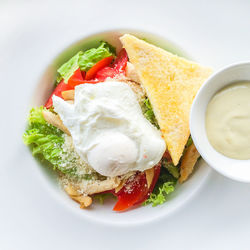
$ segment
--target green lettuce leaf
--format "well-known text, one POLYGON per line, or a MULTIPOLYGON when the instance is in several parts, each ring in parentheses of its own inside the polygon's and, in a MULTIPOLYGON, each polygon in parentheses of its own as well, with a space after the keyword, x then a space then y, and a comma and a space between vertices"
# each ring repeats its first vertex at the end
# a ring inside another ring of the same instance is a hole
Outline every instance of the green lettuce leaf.
POLYGON ((169 172, 174 178, 178 179, 180 174, 179 172, 179 168, 178 165, 176 166, 171 162, 169 162, 165 159, 163 159, 162 163, 162 167, 166 168, 169 172))
POLYGON ((97 48, 92 48, 84 52, 80 51, 68 61, 61 66, 58 70, 59 75, 57 78, 58 82, 59 81, 63 78, 67 84, 68 80, 79 67, 82 71, 87 71, 99 61, 104 58, 108 57, 112 55, 115 55, 115 48, 111 45, 105 42, 101 42, 100 46, 97 48))
POLYGON ((143 111, 143 113, 147 120, 149 120, 153 125, 159 129, 159 126, 154 114, 152 107, 148 98, 147 97, 144 101, 144 104, 142 109, 143 111))
POLYGON ((42 115, 43 107, 39 107, 31 109, 30 114, 28 120, 28 128, 23 135, 23 140, 26 145, 29 145, 32 151, 33 155, 38 156, 41 160, 45 160, 52 164, 53 168, 57 169, 66 174, 74 175, 76 170, 74 166, 71 166, 64 161, 67 159, 67 152, 64 152, 62 146, 64 143, 63 132, 57 128, 47 123, 44 119, 42 115))
POLYGON ((46 122, 43 117, 42 115, 43 107, 38 107, 40 108, 32 108, 30 111, 30 113, 28 119, 28 123, 31 128, 33 125, 37 123, 40 124, 46 124, 46 122))
POLYGON ((193 144, 193 141, 191 136, 189 136, 188 140, 185 146, 187 148, 193 144))
POLYGON ((93 198, 95 199, 93 200, 97 200, 100 204, 104 204, 104 201, 110 198, 115 199, 117 198, 111 193, 102 193, 100 194, 94 194, 93 198))
POLYGON ((52 134, 46 134, 45 129, 44 131, 43 126, 40 126, 36 125, 37 128, 27 130, 25 134, 23 136, 24 143, 27 145, 32 145, 32 151, 33 155, 42 154, 45 159, 54 165, 57 165, 61 160, 61 155, 60 157, 61 151, 61 147, 64 142, 63 138, 59 136, 52 134))
POLYGON ((81 51, 80 51, 68 61, 61 66, 58 70, 58 73, 61 75, 56 79, 60 81, 63 78, 66 84, 68 80, 79 67, 79 65, 78 63, 81 56, 83 56, 84 53, 81 51))
POLYGON ((144 203, 144 205, 151 204, 153 205, 151 206, 156 206, 162 204, 167 201, 168 195, 174 191, 175 190, 175 186, 177 182, 177 178, 174 177, 167 169, 162 166, 161 169, 160 175, 156 184, 153 191, 149 197, 144 203))
POLYGON ((160 187, 159 188, 157 193, 152 193, 148 199, 146 200, 144 204, 146 205, 148 204, 152 204, 153 207, 160 205, 166 202, 167 200, 167 196, 175 190, 175 184, 172 182, 166 182, 160 187))
POLYGON ((97 48, 93 48, 86 51, 84 53, 79 59, 78 63, 81 70, 86 71, 87 71, 92 67, 99 61, 104 58, 111 56, 113 53, 113 48, 105 42, 101 42, 101 45, 97 48))

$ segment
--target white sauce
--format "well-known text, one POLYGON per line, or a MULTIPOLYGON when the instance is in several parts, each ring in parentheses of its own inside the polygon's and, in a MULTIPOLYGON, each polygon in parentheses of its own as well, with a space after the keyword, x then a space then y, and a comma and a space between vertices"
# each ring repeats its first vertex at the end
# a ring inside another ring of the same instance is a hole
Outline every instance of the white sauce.
POLYGON ((134 93, 126 83, 115 81, 94 84, 84 84, 80 85, 75 88, 75 99, 74 104, 69 104, 57 96, 53 96, 53 102, 55 110, 59 115, 63 122, 70 132, 73 140, 74 147, 81 158, 100 174, 111 177, 125 174, 131 171, 137 170, 142 171, 153 167, 160 161, 166 149, 165 143, 161 136, 160 131, 155 128, 144 116, 140 106, 134 93))
POLYGON ((219 152, 228 157, 241 160, 250 159, 250 82, 241 82, 239 83, 235 83, 228 86, 219 91, 212 99, 208 105, 206 113, 206 130, 208 138, 212 146, 219 152))

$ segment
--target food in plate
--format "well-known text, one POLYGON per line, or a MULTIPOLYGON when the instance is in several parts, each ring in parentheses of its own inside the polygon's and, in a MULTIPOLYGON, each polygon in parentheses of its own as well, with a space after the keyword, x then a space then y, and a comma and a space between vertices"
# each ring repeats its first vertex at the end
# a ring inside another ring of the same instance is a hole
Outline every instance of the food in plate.
POLYGON ((110 194, 118 198, 113 210, 118 211, 123 211, 142 204, 150 204, 154 206, 164 203, 168 194, 174 191, 177 182, 183 183, 190 175, 199 156, 190 136, 189 127, 189 114, 192 102, 198 90, 207 77, 211 74, 211 69, 172 54, 131 35, 126 34, 119 38, 124 48, 117 53, 113 46, 105 42, 101 42, 99 47, 90 49, 84 52, 80 51, 59 68, 56 86, 48 100, 43 106, 34 108, 30 111, 28 128, 23 136, 24 142, 31 147, 33 154, 46 161, 57 171, 61 185, 71 198, 79 203, 81 208, 85 208, 91 205, 93 198, 103 199, 110 194))

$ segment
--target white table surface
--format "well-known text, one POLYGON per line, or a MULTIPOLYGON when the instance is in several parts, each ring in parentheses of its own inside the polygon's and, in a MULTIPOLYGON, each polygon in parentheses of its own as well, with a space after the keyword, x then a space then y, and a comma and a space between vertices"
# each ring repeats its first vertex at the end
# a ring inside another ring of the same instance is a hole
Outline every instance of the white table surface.
POLYGON ((0 81, 1 87, 0 96, 2 116, 0 120, 0 156, 0 250, 35 250, 102 249, 136 249, 174 249, 195 250, 205 249, 250 250, 250 184, 234 182, 212 171, 206 182, 197 194, 183 206, 168 217, 154 223, 138 226, 121 228, 79 220, 78 216, 67 209, 50 195, 36 174, 27 154, 20 137, 24 127, 24 117, 27 111, 28 104, 37 80, 47 63, 61 50, 70 43, 90 32, 111 28, 142 28, 162 34, 176 42, 200 62, 218 68, 237 61, 250 60, 250 2, 245 0, 235 1, 163 1, 158 0, 144 1, 129 0, 125 1, 99 1, 95 0, 79 1, 0 1, 0 81))

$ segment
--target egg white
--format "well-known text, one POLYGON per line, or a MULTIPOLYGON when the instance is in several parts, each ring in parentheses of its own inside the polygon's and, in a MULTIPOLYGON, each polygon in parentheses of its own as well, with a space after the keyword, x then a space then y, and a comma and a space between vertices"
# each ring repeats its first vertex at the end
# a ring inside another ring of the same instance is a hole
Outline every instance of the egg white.
POLYGON ((160 161, 166 149, 166 145, 159 132, 144 116, 140 106, 134 93, 126 83, 117 81, 107 81, 107 82, 95 84, 83 84, 76 87, 74 104, 69 104, 57 96, 53 96, 53 104, 56 111, 71 134, 75 148, 79 155, 84 160, 99 173, 103 175, 112 177, 125 174, 134 170, 142 171, 151 168, 160 161))

